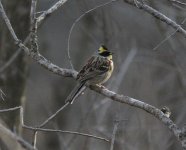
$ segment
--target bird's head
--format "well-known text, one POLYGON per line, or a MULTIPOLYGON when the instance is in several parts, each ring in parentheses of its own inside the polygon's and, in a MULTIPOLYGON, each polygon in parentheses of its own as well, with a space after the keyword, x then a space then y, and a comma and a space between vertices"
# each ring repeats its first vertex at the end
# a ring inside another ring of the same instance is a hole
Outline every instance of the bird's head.
POLYGON ((106 47, 107 46, 101 45, 99 49, 98 48, 98 53, 100 56, 108 58, 110 60, 112 60, 112 57, 113 53, 109 51, 106 47))

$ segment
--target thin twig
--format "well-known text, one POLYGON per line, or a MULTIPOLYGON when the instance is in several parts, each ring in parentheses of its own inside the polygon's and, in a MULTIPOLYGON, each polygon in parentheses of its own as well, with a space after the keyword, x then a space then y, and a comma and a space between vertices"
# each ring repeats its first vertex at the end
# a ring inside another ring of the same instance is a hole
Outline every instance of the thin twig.
MULTIPOLYGON (((154 47, 153 50, 156 50, 170 38, 174 35, 176 35, 174 34, 178 31, 178 27, 176 30, 171 33, 163 40, 158 44, 156 44, 158 45, 154 47)), ((182 26, 185 22, 186 20, 186 19, 185 17, 184 19, 181 23, 182 26)))
MULTIPOLYGON (((32 144, 35 149, 37 145, 37 138, 38 132, 36 131, 34 131, 32 144)), ((24 126, 23 125, 23 127, 24 127, 24 126)))
POLYGON ((175 3, 181 5, 186 6, 186 3, 176 0, 167 0, 173 3, 175 3))
POLYGON ((15 33, 6 14, 2 5, 1 0, 0 3, 0 12, 2 16, 2 17, 4 20, 14 40, 16 45, 20 48, 24 50, 24 52, 39 64, 45 68, 53 72, 54 73, 61 75, 63 75, 67 77, 72 77, 72 74, 74 78, 76 78, 77 72, 73 70, 69 69, 63 69, 53 64, 48 60, 40 54, 39 53, 35 53, 31 52, 29 48, 24 45, 18 38, 15 33))
POLYGON ((116 133, 118 128, 119 122, 120 121, 115 121, 114 123, 114 127, 112 135, 111 142, 110 150, 113 150, 114 149, 114 145, 116 133))
POLYGON ((125 2, 129 4, 145 11, 154 17, 158 19, 163 22, 164 22, 168 25, 177 30, 178 30, 178 32, 182 33, 183 36, 186 37, 186 30, 181 27, 182 26, 178 24, 174 21, 163 14, 155 9, 151 7, 146 4, 140 2, 136 0, 136 2, 133 1, 135 0, 122 0, 125 2), (136 5, 137 3, 137 7, 136 5))
MULTIPOLYGON (((21 48, 18 48, 16 51, 11 57, 0 69, 0 73, 4 72, 16 59, 18 57, 22 50, 21 48)), ((31 34, 29 34, 26 38, 23 43, 25 45, 29 42, 31 34)))
MULTIPOLYGON (((36 14, 37 0, 32 0, 31 6, 30 17, 30 23, 31 21, 30 27, 31 39, 30 37, 31 48, 31 52, 36 53, 38 53, 38 49, 37 36, 37 23, 36 14)), ((32 144, 34 147, 34 148, 36 147, 37 139, 37 132, 38 131, 34 132, 33 140, 32 144)))
POLYGON ((53 114, 43 122, 43 123, 38 126, 40 128, 44 126, 51 120, 55 117, 56 117, 58 113, 59 113, 71 103, 68 102, 66 103, 64 104, 66 105, 64 105, 53 114))
POLYGON ((59 1, 55 3, 52 7, 42 13, 37 19, 38 24, 42 22, 45 18, 57 10, 59 9, 57 8, 59 8, 66 2, 68 1, 66 0, 59 0, 59 1))
MULTIPOLYGON (((34 131, 34 133, 37 132, 41 131, 44 132, 52 132, 63 133, 72 134, 79 135, 87 137, 90 137, 95 139, 102 140, 108 142, 109 142, 109 140, 105 138, 97 136, 90 134, 73 131, 63 130, 54 129, 50 129, 38 127, 34 127, 28 126, 24 124, 24 119, 23 110, 22 106, 17 106, 19 107, 16 107, 5 109, 0 110, 0 113, 4 113, 17 110, 20 110, 20 118, 22 127, 26 129, 34 131)), ((42 126, 46 125, 46 123, 48 123, 51 119, 49 120, 42 126)), ((37 139, 35 138, 34 138, 35 140, 37 139)), ((36 143, 35 141, 34 143, 36 143)))
POLYGON ((94 7, 94 8, 91 9, 85 12, 76 19, 73 23, 70 29, 68 37, 67 46, 67 50, 68 58, 71 68, 71 69, 75 70, 74 69, 71 58, 70 53, 70 41, 72 32, 76 24, 87 14, 99 8, 107 5, 113 2, 118 1, 116 0, 111 0, 107 2, 94 7))
POLYGON ((0 73, 4 72, 14 61, 18 56, 22 50, 20 49, 18 49, 11 57, 0 69, 0 73))
POLYGON ((4 9, 2 4, 1 1, 1 0, 0 1, 0 12, 9 30, 12 36, 16 43, 20 42, 19 41, 13 29, 7 16, 4 9))
POLYGON ((2 100, 5 101, 4 96, 6 96, 2 89, 0 89, 0 95, 2 100))
POLYGON ((109 142, 109 140, 102 137, 96 136, 89 134, 72 131, 70 131, 64 130, 66 131, 53 129, 41 128, 37 128, 26 126, 24 126, 24 128, 35 131, 50 132, 52 132, 65 133, 79 135, 93 138, 101 140, 108 142, 109 142))
MULTIPOLYGON (((0 113, 8 112, 12 111, 19 110, 23 107, 20 106, 15 107, 6 109, 0 109, 0 113)), ((20 112, 20 114, 21 114, 21 113, 20 112)))
MULTIPOLYGON (((38 126, 40 128, 44 126, 55 117, 65 108, 70 104, 69 102, 67 103, 59 109, 53 114, 49 117, 41 124, 38 126)), ((39 131, 35 130, 33 136, 34 137, 32 143, 34 146, 35 147, 36 146, 37 138, 37 132, 39 131)))
POLYGON ((186 8, 184 8, 181 6, 177 4, 175 4, 173 3, 172 5, 181 10, 185 11, 186 9, 186 8))
POLYGON ((8 136, 19 143, 21 146, 29 150, 37 150, 37 149, 33 147, 33 146, 23 139, 11 131, 1 124, 0 125, 0 131, 4 136, 7 135, 8 136))
POLYGON ((31 51, 35 53, 39 52, 38 51, 37 35, 37 23, 36 14, 37 0, 32 0, 30 14, 30 23, 31 21, 30 26, 31 37, 30 39, 31 47, 31 51))
POLYGON ((32 0, 30 14, 30 19, 32 28, 34 28, 34 26, 36 18, 36 10, 37 4, 37 0, 32 0))
MULTIPOLYGON (((61 7, 67 0, 63 1, 64 0, 59 0, 61 1, 56 2, 52 7, 45 11, 37 12, 35 13, 38 14, 42 13, 40 17, 39 16, 37 22, 38 28, 41 24, 49 15, 50 13, 50 15, 61 7)), ((22 49, 20 47, 5 64, 0 68, 0 73, 1 73, 6 69, 15 61, 17 57, 21 52, 22 49)), ((31 33, 29 33, 29 34, 26 38, 23 43, 25 45, 29 42, 31 35, 31 33)))

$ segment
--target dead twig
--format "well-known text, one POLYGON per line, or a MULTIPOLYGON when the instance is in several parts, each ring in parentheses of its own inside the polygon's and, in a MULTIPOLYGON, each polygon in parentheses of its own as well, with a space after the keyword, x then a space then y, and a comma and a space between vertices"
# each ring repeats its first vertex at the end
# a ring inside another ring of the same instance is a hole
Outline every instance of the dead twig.
POLYGON ((112 135, 111 142, 110 150, 113 150, 114 149, 114 145, 116 133, 118 128, 119 122, 120 121, 114 121, 114 127, 112 135))
POLYGON ((163 14, 157 10, 151 7, 144 3, 138 2, 140 1, 135 0, 135 3, 134 0, 122 0, 125 2, 129 4, 138 8, 139 9, 141 9, 148 13, 159 20, 166 23, 168 25, 175 29, 179 32, 185 37, 186 37, 186 30, 181 27, 182 26, 178 24, 174 21, 163 14))
MULTIPOLYGON (((106 141, 104 142, 109 142, 109 140, 105 138, 97 136, 90 134, 84 133, 73 131, 64 130, 54 129, 50 129, 38 127, 34 127, 28 126, 24 124, 24 115, 22 106, 17 106, 19 107, 16 107, 5 109, 0 110, 0 113, 4 113, 13 111, 20 110, 20 114, 21 126, 26 129, 34 131, 34 133, 36 133, 40 131, 41 132, 54 132, 61 133, 72 134, 88 137, 93 138, 99 140, 106 141)), ((51 118, 51 117, 49 117, 50 119, 49 119, 41 125, 43 125, 43 126, 50 121, 51 121, 51 118)), ((51 115, 54 116, 58 114, 55 113, 55 115, 51 115)), ((37 138, 34 138, 34 140, 37 140, 37 138)), ((36 149, 36 148, 34 145, 33 147, 36 149)), ((36 144, 36 142, 33 143, 36 144)), ((61 107, 64 108, 66 107, 61 107)), ((60 111, 62 110, 61 108, 60 111)), ((65 106, 67 106, 66 104, 65 106)), ((59 114, 59 111, 58 112, 59 114)))
POLYGON ((59 1, 55 3, 52 7, 45 11, 37 18, 37 22, 38 24, 42 22, 46 17, 50 15, 57 10, 66 2, 68 1, 66 0, 59 0, 59 1))
MULTIPOLYGON (((44 20, 50 15, 61 7, 67 0, 59 0, 59 1, 55 3, 52 7, 45 11, 37 12, 35 13, 37 14, 41 14, 38 18, 38 19, 36 18, 38 28, 44 20)), ((14 62, 21 52, 22 50, 20 47, 5 64, 0 68, 0 73, 2 73, 4 71, 14 62)), ((25 45, 30 41, 31 33, 31 31, 28 36, 26 38, 23 43, 25 45)))
POLYGON ((176 0, 167 0, 175 4, 180 4, 178 5, 186 6, 186 3, 184 2, 183 2, 176 0))
POLYGON ((68 102, 64 105, 54 113, 41 124, 38 126, 40 128, 44 126, 51 120, 55 117, 65 108, 71 103, 68 102))
POLYGON ((37 148, 35 148, 30 144, 26 141, 11 131, 1 124, 0 125, 0 132, 3 134, 8 136, 19 143, 21 146, 29 150, 37 150, 37 148))
POLYGON ((30 40, 31 46, 31 51, 35 53, 39 52, 38 51, 38 47, 37 36, 37 23, 36 14, 37 0, 32 0, 30 14, 30 30, 31 36, 30 40))
POLYGON ((6 96, 2 89, 0 89, 0 96, 3 101, 5 101, 5 98, 4 97, 6 96))
MULTIPOLYGON (((158 45, 154 47, 153 50, 156 50, 169 39, 176 34, 177 31, 178 33, 178 27, 176 30, 171 33, 163 40, 158 44, 156 44, 158 45)), ((186 17, 181 23, 182 26, 185 22, 186 20, 186 17)))

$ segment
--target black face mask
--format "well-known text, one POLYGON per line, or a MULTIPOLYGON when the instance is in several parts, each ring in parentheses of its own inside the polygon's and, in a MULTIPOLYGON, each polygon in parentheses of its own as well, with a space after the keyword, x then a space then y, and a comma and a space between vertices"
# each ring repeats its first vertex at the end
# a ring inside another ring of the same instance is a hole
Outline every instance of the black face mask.
POLYGON ((104 52, 98 54, 101 56, 106 57, 112 55, 112 53, 108 51, 104 51, 104 52))

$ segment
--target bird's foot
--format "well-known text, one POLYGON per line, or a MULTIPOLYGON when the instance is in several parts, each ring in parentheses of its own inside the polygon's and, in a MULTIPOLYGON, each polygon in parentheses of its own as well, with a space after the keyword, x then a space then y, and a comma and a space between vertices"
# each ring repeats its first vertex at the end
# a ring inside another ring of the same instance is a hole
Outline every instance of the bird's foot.
POLYGON ((102 84, 97 84, 98 87, 102 89, 105 89, 105 86, 101 85, 102 84))

